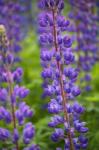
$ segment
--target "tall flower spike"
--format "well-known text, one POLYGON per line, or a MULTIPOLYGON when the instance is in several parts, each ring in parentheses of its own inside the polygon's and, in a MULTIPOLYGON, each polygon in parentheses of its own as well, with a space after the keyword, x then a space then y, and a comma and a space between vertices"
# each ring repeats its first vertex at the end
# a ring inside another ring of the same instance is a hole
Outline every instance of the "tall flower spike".
POLYGON ((19 139, 20 141, 20 134, 19 130, 23 128, 22 134, 23 142, 26 145, 22 148, 26 148, 27 147, 28 150, 33 149, 33 150, 37 150, 40 148, 37 146, 36 145, 34 149, 29 146, 28 148, 28 146, 33 138, 35 134, 35 129, 31 122, 28 122, 27 124, 26 120, 27 118, 31 118, 33 116, 33 112, 30 108, 23 100, 29 93, 29 90, 24 87, 17 85, 22 76, 23 73, 22 68, 17 68, 16 71, 13 65, 14 60, 14 56, 9 49, 9 41, 8 41, 5 29, 3 25, 0 25, 0 102, 2 106, 0 106, 0 121, 3 121, 8 129, 4 129, 2 126, 0 129, 0 140, 3 142, 7 140, 7 141, 11 142, 10 144, 13 143, 12 147, 10 148, 10 145, 8 145, 9 148, 12 149, 15 147, 16 150, 20 150, 19 139), (12 131, 9 131, 9 124, 12 125, 13 129, 12 131), (3 87, 4 85, 4 89, 3 87))
POLYGON ((75 49, 76 54, 77 52, 78 57, 77 62, 79 71, 80 71, 82 79, 81 77, 80 82, 84 91, 88 91, 91 90, 90 81, 91 81, 91 77, 90 72, 92 69, 97 60, 98 49, 97 45, 98 41, 97 36, 98 29, 97 22, 98 18, 96 14, 95 13, 95 7, 96 3, 95 1, 87 0, 87 3, 86 0, 79 1, 77 0, 70 0, 71 8, 71 12, 69 16, 70 16, 74 23, 74 30, 76 37, 77 45, 75 49), (93 38, 94 36, 94 40, 93 38))
MULTIPOLYGON (((49 96, 51 100, 48 104, 48 109, 49 113, 54 114, 54 115, 49 123, 49 127, 55 128, 55 131, 52 133, 51 138, 54 142, 58 142, 60 140, 64 140, 64 150, 76 150, 87 147, 88 140, 87 139, 83 134, 87 132, 89 128, 85 127, 85 122, 80 121, 80 115, 84 112, 84 108, 75 100, 76 98, 80 93, 80 89, 75 85, 75 81, 77 80, 78 73, 77 69, 73 67, 75 62, 75 58, 73 54, 71 46, 72 42, 71 38, 67 35, 62 34, 63 31, 67 31, 67 28, 69 24, 69 20, 65 20, 67 18, 62 15, 62 11, 64 7, 64 1, 62 0, 40 0, 38 5, 41 9, 42 11, 39 16, 38 18, 39 26, 39 33, 40 35, 39 40, 41 48, 41 64, 43 68, 41 75, 44 81, 43 87, 44 89, 44 96, 49 96)), ((62 148, 57 148, 57 150, 59 149, 60 150, 62 148)))

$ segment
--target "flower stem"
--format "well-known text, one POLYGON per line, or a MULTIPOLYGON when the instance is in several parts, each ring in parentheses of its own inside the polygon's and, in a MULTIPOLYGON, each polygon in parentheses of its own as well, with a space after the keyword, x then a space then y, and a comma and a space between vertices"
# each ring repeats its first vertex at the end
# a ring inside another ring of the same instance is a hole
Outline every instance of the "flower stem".
MULTIPOLYGON (((10 70, 8 66, 6 64, 6 67, 8 78, 9 94, 9 95, 11 103, 12 114, 13 124, 13 129, 16 129, 16 123, 15 110, 15 106, 11 99, 13 92, 13 83, 10 70)), ((16 144, 16 150, 19 150, 19 146, 17 141, 15 144, 16 144)))
MULTIPOLYGON (((57 60, 57 66, 59 70, 60 76, 60 80, 59 78, 61 93, 63 101, 64 116, 65 123, 67 123, 69 127, 70 128, 69 118, 66 107, 67 102, 66 95, 64 91, 63 83, 62 76, 63 72, 62 74, 62 67, 63 67, 57 60)), ((59 51, 57 41, 57 33, 56 24, 57 10, 55 9, 52 10, 53 18, 53 31, 54 41, 54 45, 56 52, 59 51)), ((70 131, 70 129, 69 130, 67 134, 70 144, 70 150, 74 150, 74 146, 72 138, 70 131)))

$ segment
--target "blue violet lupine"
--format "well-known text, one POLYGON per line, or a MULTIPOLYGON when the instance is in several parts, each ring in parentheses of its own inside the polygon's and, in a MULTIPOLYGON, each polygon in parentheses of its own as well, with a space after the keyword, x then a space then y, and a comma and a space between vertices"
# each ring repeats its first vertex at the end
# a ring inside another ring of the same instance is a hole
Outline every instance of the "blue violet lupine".
POLYGON ((6 0, 0 0, 0 24, 3 24, 5 26, 6 30, 9 40, 10 51, 15 52, 13 53, 17 54, 15 60, 15 61, 19 61, 20 60, 18 56, 17 58, 18 52, 20 52, 21 48, 21 47, 20 43, 26 35, 27 32, 26 25, 27 20, 24 14, 25 14, 26 10, 26 6, 21 3, 20 1, 6 0))
MULTIPOLYGON (((28 118, 31 118, 33 115, 33 110, 22 100, 29 94, 29 90, 23 86, 18 85, 19 81, 21 81, 23 73, 23 72, 22 68, 19 67, 15 69, 13 64, 14 60, 14 56, 11 52, 9 48, 10 48, 9 44, 9 40, 8 40, 5 28, 3 25, 0 25, 0 120, 2 123, 3 121, 6 126, 6 128, 0 127, 0 141, 4 142, 9 141, 8 144, 5 145, 9 147, 9 149, 11 149, 20 150, 21 148, 19 144, 20 143, 20 139, 23 143, 24 147, 22 147, 22 149, 27 150, 39 150, 39 148, 38 146, 34 144, 30 146, 27 144, 31 144, 32 139, 33 139, 35 134, 35 130, 34 125, 30 122, 26 122, 27 117, 28 118), (11 144, 13 143, 12 147, 10 147, 10 143, 11 144), (12 128, 9 127, 12 126, 12 128), (13 129, 12 131, 10 130, 13 129), (21 130, 21 135, 20 133, 21 130)), ((3 147, 1 148, 5 148, 7 147, 3 147)))
MULTIPOLYGON (((41 64, 43 68, 41 75, 44 81, 42 87, 43 85, 44 91, 44 96, 48 96, 50 97, 50 101, 48 104, 48 109, 49 113, 53 114, 53 116, 48 124, 48 126, 53 128, 55 129, 51 136, 51 139, 55 142, 57 142, 61 140, 64 140, 64 150, 73 150, 86 149, 88 143, 88 139, 84 136, 88 130, 86 126, 85 127, 86 123, 81 121, 80 119, 80 115, 82 115, 85 109, 76 101, 76 96, 80 95, 80 91, 79 87, 75 85, 75 83, 77 79, 78 73, 78 69, 74 67, 75 59, 71 48, 72 42, 71 38, 67 35, 63 34, 63 32, 67 31, 70 22, 62 15, 62 11, 64 7, 64 1, 62 0, 40 0, 38 4, 38 7, 42 10, 39 15, 38 17, 39 29, 38 31, 40 35, 39 37, 39 41, 41 48, 41 64)), ((59 147, 55 150, 61 150, 63 149, 59 147)))
POLYGON ((74 48, 75 52, 76 53, 78 57, 77 59, 77 63, 78 69, 81 75, 80 82, 81 87, 82 85, 83 91, 90 91, 91 89, 90 83, 91 79, 90 71, 91 71, 96 62, 98 58, 97 56, 98 52, 98 47, 97 42, 98 44, 97 34, 98 28, 97 23, 98 17, 96 14, 95 9, 96 1, 87 0, 87 3, 86 0, 80 0, 82 1, 76 0, 70 0, 71 7, 71 11, 69 14, 69 16, 73 22, 74 26, 72 24, 71 28, 71 30, 73 26, 73 30, 70 31, 74 31, 76 35, 76 39, 77 43, 76 47, 74 48))

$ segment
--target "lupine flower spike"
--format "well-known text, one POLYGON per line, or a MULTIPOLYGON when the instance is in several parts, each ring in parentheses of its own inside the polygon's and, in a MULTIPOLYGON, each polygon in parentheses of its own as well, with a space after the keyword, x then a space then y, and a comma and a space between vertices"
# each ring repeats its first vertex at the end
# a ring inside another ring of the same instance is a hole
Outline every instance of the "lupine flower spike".
MULTIPOLYGON (((80 90, 75 84, 76 79, 77 81, 78 72, 76 68, 74 68, 75 57, 74 57, 71 46, 72 45, 72 41, 70 37, 67 35, 61 33, 66 30, 69 25, 69 20, 65 20, 67 18, 62 15, 62 11, 64 7, 64 1, 62 0, 40 0, 38 4, 39 7, 42 11, 39 16, 38 18, 39 22, 39 31, 40 35, 39 40, 41 47, 41 64, 43 68, 42 74, 41 74, 44 81, 43 85, 44 91, 44 95, 50 97, 50 101, 48 104, 48 112, 55 115, 51 118, 51 122, 48 123, 49 127, 55 128, 55 131, 52 133, 51 138, 54 142, 58 142, 60 140, 64 140, 64 150, 77 150, 85 148, 86 149, 88 143, 88 139, 83 135, 89 130, 87 129, 89 128, 85 127, 86 123, 81 121, 80 119, 80 115, 84 112, 85 109, 76 101, 76 97, 80 94, 80 90)), ((59 146, 56 150, 62 150, 59 146)))
POLYGON ((18 85, 19 81, 21 81, 23 73, 23 71, 20 67, 15 69, 13 65, 14 60, 14 56, 11 52, 9 48, 9 41, 6 34, 5 27, 2 25, 0 25, 0 105, 1 103, 0 110, 0 121, 3 121, 6 125, 6 129, 2 127, 0 127, 0 141, 5 142, 6 142, 6 147, 8 143, 9 150, 10 149, 21 150, 20 144, 20 138, 23 142, 24 147, 21 147, 25 150, 39 150, 38 146, 37 146, 33 144, 32 146, 28 146, 32 140, 35 134, 35 130, 34 125, 30 122, 26 122, 27 117, 28 118, 30 118, 33 116, 33 112, 30 108, 23 100, 29 93, 29 90, 22 86, 22 87, 18 85), (20 134, 19 130, 21 130, 22 132, 20 136, 19 132, 20 134), (13 143, 12 147, 10 148, 10 145, 13 143), (9 131, 9 126, 12 126, 12 128, 11 127, 9 131))
POLYGON ((70 0, 71 8, 72 8, 70 14, 69 12, 69 17, 74 21, 73 24, 75 24, 74 27, 74 31, 76 35, 77 46, 74 48, 75 52, 77 55, 78 56, 77 63, 80 74, 81 72, 80 84, 84 92, 85 91, 90 91, 91 89, 90 83, 91 79, 90 71, 91 71, 97 60, 98 48, 97 44, 98 42, 97 35, 98 29, 97 22, 98 18, 96 14, 95 13, 95 8, 96 2, 93 0, 94 1, 88 0, 80 0, 82 1, 76 0, 70 0))

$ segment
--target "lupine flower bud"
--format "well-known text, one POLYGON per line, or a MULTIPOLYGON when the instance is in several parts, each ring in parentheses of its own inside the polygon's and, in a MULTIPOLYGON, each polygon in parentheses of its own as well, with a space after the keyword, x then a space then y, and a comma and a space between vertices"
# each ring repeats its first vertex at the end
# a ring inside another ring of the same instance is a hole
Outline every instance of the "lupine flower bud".
POLYGON ((33 127, 32 123, 27 123, 24 128, 23 133, 23 139, 25 144, 29 144, 31 140, 34 136, 35 132, 34 125, 33 127))
POLYGON ((0 88, 0 101, 5 102, 7 99, 8 93, 6 89, 2 88, 1 90, 0 88))
POLYGON ((13 142, 16 143, 19 139, 19 134, 17 129, 14 129, 13 137, 11 138, 13 138, 13 142))
POLYGON ((10 137, 10 133, 7 129, 1 128, 0 129, 0 140, 5 141, 3 140, 8 140, 10 137))

